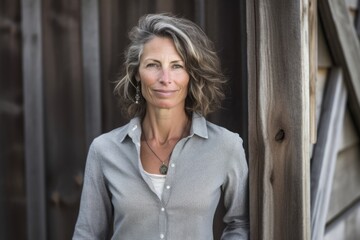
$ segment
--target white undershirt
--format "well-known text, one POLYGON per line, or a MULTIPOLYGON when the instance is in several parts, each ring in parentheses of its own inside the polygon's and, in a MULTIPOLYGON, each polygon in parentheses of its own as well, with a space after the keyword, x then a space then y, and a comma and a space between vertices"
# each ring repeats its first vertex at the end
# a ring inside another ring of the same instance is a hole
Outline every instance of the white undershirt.
POLYGON ((161 196, 163 191, 164 184, 166 179, 166 175, 154 174, 149 173, 145 171, 144 171, 146 175, 148 175, 151 180, 152 183, 154 187, 156 193, 160 200, 161 200, 161 196))

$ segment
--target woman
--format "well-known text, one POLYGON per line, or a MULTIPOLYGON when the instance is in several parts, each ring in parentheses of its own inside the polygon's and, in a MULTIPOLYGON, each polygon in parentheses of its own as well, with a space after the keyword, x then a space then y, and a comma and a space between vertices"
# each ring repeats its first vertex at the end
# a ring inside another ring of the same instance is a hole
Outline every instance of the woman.
POLYGON ((247 191, 248 171, 241 139, 238 135, 206 121, 204 116, 218 107, 223 97, 222 87, 225 81, 220 69, 219 61, 212 44, 200 28, 189 20, 161 14, 142 16, 138 25, 130 33, 131 43, 126 53, 125 74, 118 82, 114 91, 121 97, 122 105, 132 119, 127 125, 102 135, 94 140, 90 148, 87 161, 80 210, 73 239, 106 239, 145 240, 160 239, 183 240, 206 240, 213 239, 213 218, 222 193, 226 210, 223 220, 226 226, 221 239, 248 239, 247 191))

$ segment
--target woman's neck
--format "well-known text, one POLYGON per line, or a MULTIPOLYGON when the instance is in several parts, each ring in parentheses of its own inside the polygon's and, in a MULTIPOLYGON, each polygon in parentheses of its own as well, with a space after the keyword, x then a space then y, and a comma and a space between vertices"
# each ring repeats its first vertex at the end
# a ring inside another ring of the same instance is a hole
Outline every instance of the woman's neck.
POLYGON ((189 132, 190 128, 190 120, 185 111, 180 111, 174 112, 163 110, 157 111, 147 111, 142 123, 142 130, 147 139, 148 140, 153 141, 157 144, 162 145, 166 144, 172 141, 177 141, 182 138, 186 136, 189 132))

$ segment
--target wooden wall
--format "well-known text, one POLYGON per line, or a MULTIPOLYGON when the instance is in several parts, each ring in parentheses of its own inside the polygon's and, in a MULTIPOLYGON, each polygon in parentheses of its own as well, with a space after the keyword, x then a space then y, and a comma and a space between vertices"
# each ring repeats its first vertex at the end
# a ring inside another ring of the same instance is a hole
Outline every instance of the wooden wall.
POLYGON ((25 239, 26 235, 26 212, 24 154, 23 123, 23 108, 21 58, 22 54, 21 37, 21 15, 20 0, 4 0, 0 2, 0 239, 25 239))
MULTIPOLYGON (((86 125, 99 120, 86 117, 86 110, 94 106, 94 100, 85 96, 91 86, 87 86, 89 71, 86 67, 85 54, 95 49, 85 47, 84 26, 95 23, 99 24, 99 68, 100 78, 95 78, 100 87, 94 89, 100 96, 99 110, 100 114, 100 134, 125 123, 126 119, 120 113, 118 104, 112 93, 113 86, 123 60, 123 52, 128 42, 127 33, 136 23, 139 17, 146 13, 169 12, 189 18, 201 25, 215 44, 221 58, 224 70, 229 79, 229 85, 225 101, 221 110, 209 116, 210 120, 241 134, 247 144, 247 104, 245 10, 244 3, 239 1, 203 0, 190 1, 158 0, 106 0, 96 1, 50 0, 23 1, 17 0, 0 0, 0 210, 0 239, 13 240, 30 239, 70 239, 72 234, 77 215, 89 135, 86 125), (29 162, 25 153, 25 135, 29 136, 27 141, 43 150, 43 164, 33 157, 32 161, 42 164, 44 170, 37 168, 33 171, 24 165, 29 162), (30 49, 38 54, 42 63, 39 73, 40 79, 32 79, 33 71, 24 68, 23 61, 31 62, 31 55, 24 53, 24 49, 30 49), (84 22, 82 12, 84 4, 95 3, 99 18, 90 18, 91 22, 84 22), (41 32, 37 35, 25 35, 22 26, 27 26, 25 30, 37 30, 31 22, 27 23, 22 22, 25 15, 32 19, 34 13, 39 20, 38 25, 41 32), (37 132, 44 141, 38 141, 27 134, 33 129, 29 118, 42 121, 41 130, 37 132), (37 92, 42 94, 43 102, 34 106, 28 98, 24 99, 24 93, 31 95, 37 92), (35 205, 42 208, 43 215, 32 209, 33 199, 39 198, 38 193, 44 195, 44 205, 39 204, 35 205), (26 112, 26 106, 41 108, 42 114, 26 112), (37 48, 30 47, 28 39, 32 44, 37 43, 37 48), (39 14, 27 11, 36 8, 39 14), (36 80, 41 86, 30 85, 36 80), (35 188, 37 192, 29 192, 29 188, 35 188), (40 186, 31 180, 40 180, 40 186), (46 222, 42 225, 37 223, 46 222)), ((222 226, 217 222, 214 235, 218 236, 222 226)))
POLYGON ((339 148, 334 178, 334 182, 332 187, 330 204, 327 219, 326 240, 345 239, 356 239, 360 236, 360 232, 359 228, 360 224, 360 145, 360 138, 354 126, 355 124, 348 110, 345 116, 341 138, 341 144, 339 148))
MULTIPOLYGON (((328 240, 347 239, 358 239, 360 235, 360 160, 360 131, 359 133, 360 124, 353 115, 349 105, 352 102, 348 101, 339 138, 339 146, 336 146, 337 150, 337 155, 334 173, 331 179, 325 181, 332 181, 330 199, 328 210, 326 216, 326 226, 324 230, 324 239, 328 240)), ((330 71, 335 67, 339 67, 339 63, 338 59, 334 59, 334 51, 329 45, 329 40, 324 27, 325 24, 319 20, 318 45, 318 65, 319 65, 317 78, 317 115, 319 120, 323 102, 323 95, 326 88, 330 71)), ((360 1, 356 0, 345 0, 348 11, 350 20, 356 28, 356 22, 359 17, 359 7, 360 1)))

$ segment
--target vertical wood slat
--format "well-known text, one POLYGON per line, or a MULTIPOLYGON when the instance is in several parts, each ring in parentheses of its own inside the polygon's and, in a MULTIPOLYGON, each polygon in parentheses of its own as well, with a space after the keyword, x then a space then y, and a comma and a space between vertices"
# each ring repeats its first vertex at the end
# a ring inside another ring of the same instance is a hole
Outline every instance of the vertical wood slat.
POLYGON ((249 115, 249 140, 250 188, 250 215, 251 239, 274 239, 278 240, 293 239, 310 239, 310 200, 309 191, 310 187, 309 148, 310 139, 309 134, 309 54, 307 34, 308 30, 308 1, 255 0, 247 2, 248 63, 249 115))
MULTIPOLYGON (((359 66, 360 60, 360 43, 353 24, 350 20, 349 13, 344 1, 332 0, 318 0, 319 12, 324 28, 324 32, 327 38, 333 57, 335 64, 339 66, 343 69, 345 83, 347 87, 349 106, 351 113, 354 118, 355 122, 360 123, 360 70, 359 66)), ((360 133, 360 125, 357 125, 357 129, 360 133)))
POLYGON ((174 9, 174 2, 176 1, 172 0, 173 1, 165 0, 156 0, 156 11, 159 12, 172 12, 174 9))
POLYGON ((84 87, 85 105, 86 145, 89 146, 92 140, 101 133, 101 87, 100 80, 101 82, 100 71, 100 52, 99 7, 99 0, 82 0, 81 5, 82 25, 82 44, 83 66, 84 87))
POLYGON ((241 129, 244 129, 242 134, 244 142, 243 143, 245 150, 246 156, 248 156, 248 119, 249 121, 248 114, 249 111, 248 106, 248 77, 247 64, 248 60, 247 51, 247 40, 246 31, 247 20, 246 19, 247 5, 247 1, 240 1, 240 29, 241 33, 240 45, 241 67, 240 75, 241 83, 241 87, 242 91, 240 93, 242 97, 240 101, 243 103, 243 111, 241 115, 240 119, 243 118, 241 126, 241 129))
POLYGON ((44 146, 44 129, 43 90, 43 77, 42 54, 42 15, 41 10, 42 0, 22 0, 21 9, 22 14, 23 60, 23 82, 24 96, 25 152, 27 208, 27 228, 29 240, 46 240, 46 209, 45 186, 45 169, 44 146))
POLYGON ((195 3, 195 22, 203 29, 205 29, 205 0, 196 0, 195 3))
POLYGON ((330 73, 324 98, 322 112, 319 125, 319 136, 317 144, 315 145, 313 158, 311 168, 311 210, 312 240, 322 240, 324 236, 326 221, 330 199, 331 190, 335 168, 341 130, 343 125, 343 121, 345 113, 347 94, 341 70, 338 68, 333 68, 330 73))
POLYGON ((357 35, 360 41, 360 0, 358 0, 357 12, 355 20, 355 27, 357 34, 357 35))
POLYGON ((315 143, 317 139, 317 129, 316 108, 316 84, 317 80, 318 60, 318 46, 317 31, 318 33, 317 26, 317 0, 309 0, 309 63, 310 73, 309 77, 310 81, 310 135, 311 143, 315 143))

